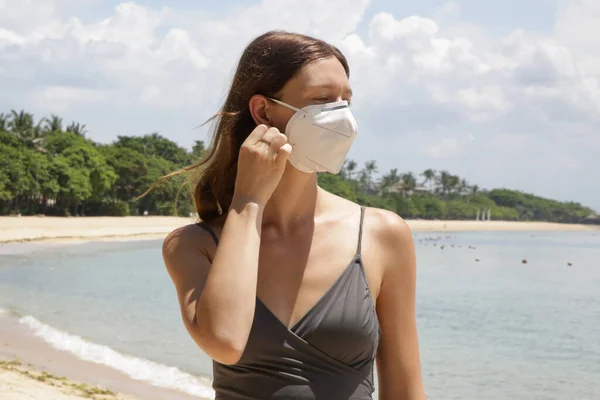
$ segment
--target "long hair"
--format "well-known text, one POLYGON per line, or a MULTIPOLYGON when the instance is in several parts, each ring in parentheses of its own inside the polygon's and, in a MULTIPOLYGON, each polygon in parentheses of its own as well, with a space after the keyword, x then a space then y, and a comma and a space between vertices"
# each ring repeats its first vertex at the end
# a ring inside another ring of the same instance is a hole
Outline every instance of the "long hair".
POLYGON ((227 212, 231 206, 237 172, 238 155, 242 144, 256 126, 249 109, 249 102, 252 96, 259 94, 272 97, 282 90, 286 83, 297 74, 302 67, 310 63, 326 58, 334 57, 338 59, 349 77, 349 67, 346 59, 339 49, 321 40, 305 35, 280 31, 270 31, 256 38, 248 45, 241 56, 226 99, 219 113, 209 120, 214 120, 216 128, 213 132, 211 143, 204 157, 196 163, 167 175, 150 187, 140 198, 165 179, 184 173, 191 173, 190 183, 195 186, 192 195, 195 208, 201 220, 210 221, 227 212))

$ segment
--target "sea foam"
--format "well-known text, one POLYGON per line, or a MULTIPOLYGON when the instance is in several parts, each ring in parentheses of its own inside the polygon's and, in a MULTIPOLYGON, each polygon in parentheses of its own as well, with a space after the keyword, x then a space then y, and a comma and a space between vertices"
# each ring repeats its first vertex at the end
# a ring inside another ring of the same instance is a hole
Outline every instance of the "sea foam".
MULTIPOLYGON (((177 390, 192 395, 207 398, 214 398, 214 393, 208 380, 196 377, 182 371, 175 367, 163 365, 149 360, 122 354, 106 346, 87 341, 78 336, 61 331, 43 323, 31 316, 26 316, 19 319, 19 323, 28 327, 39 337, 56 349, 69 352, 86 361, 108 366, 125 374, 134 379, 148 383, 158 387, 177 390)), ((7 311, 0 309, 0 315, 7 311)))

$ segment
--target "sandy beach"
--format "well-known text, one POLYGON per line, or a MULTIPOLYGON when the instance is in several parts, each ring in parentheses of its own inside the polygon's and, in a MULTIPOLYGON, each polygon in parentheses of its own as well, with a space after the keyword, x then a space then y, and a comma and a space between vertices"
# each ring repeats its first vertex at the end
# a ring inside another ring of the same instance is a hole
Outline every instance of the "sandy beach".
POLYGON ((194 218, 153 216, 151 217, 61 217, 29 216, 27 217, 0 217, 0 243, 42 241, 59 241, 137 239, 154 239, 163 237, 170 231, 184 225, 195 222, 194 218))
POLYGON ((108 366, 85 361, 68 352, 57 350, 34 334, 14 318, 6 315, 0 315, 0 400, 69 400, 84 399, 107 400, 202 400, 202 399, 173 390, 161 388, 132 378, 108 366))
POLYGON ((134 400, 134 397, 122 395, 109 390, 70 381, 64 377, 59 377, 48 373, 44 371, 40 372, 30 366, 26 366, 16 360, 10 361, 0 361, 0 398, 8 400, 48 399, 57 400, 74 400, 88 398, 86 399, 106 400, 113 399, 134 400))
MULTIPOLYGON (((43 241, 112 240, 143 239, 157 239, 162 238, 171 231, 181 226, 195 222, 195 218, 154 216, 144 217, 54 217, 34 216, 36 217, 0 217, 0 243, 43 241)), ((600 230, 600 226, 533 222, 483 221, 448 221, 406 220, 414 232, 447 232, 470 231, 589 231, 600 230)))

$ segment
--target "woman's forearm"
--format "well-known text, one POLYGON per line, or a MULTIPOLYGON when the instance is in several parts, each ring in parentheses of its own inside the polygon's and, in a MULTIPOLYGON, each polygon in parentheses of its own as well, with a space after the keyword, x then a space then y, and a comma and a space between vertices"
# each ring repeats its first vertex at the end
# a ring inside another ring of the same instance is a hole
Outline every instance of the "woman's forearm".
POLYGON ((198 301, 196 313, 198 334, 209 342, 210 347, 219 347, 223 355, 220 361, 224 363, 235 363, 241 355, 246 345, 252 324, 255 308, 260 241, 263 206, 250 201, 234 199, 220 236, 219 244, 202 293, 198 301))

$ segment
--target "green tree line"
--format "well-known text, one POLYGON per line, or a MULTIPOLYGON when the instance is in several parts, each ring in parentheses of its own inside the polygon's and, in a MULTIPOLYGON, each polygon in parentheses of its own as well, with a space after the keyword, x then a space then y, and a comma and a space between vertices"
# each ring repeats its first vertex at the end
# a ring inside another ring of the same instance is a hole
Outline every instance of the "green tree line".
MULTIPOLYGON (((166 174, 199 160, 205 152, 204 142, 197 140, 191 151, 156 133, 140 136, 119 136, 110 144, 97 143, 88 138, 85 125, 74 122, 66 125, 60 117, 55 115, 36 121, 31 113, 13 111, 0 115, 0 215, 20 214, 25 215, 140 215, 147 211, 149 215, 187 215, 193 211, 189 190, 181 190, 185 177, 177 176, 163 182, 146 196, 136 201, 137 197, 166 174)), ((598 217, 592 209, 573 202, 561 202, 507 189, 484 190, 447 171, 427 170, 419 174, 394 169, 380 175, 375 161, 370 161, 360 168, 354 160, 347 160, 339 175, 318 174, 319 185, 329 191, 361 204, 393 210, 405 218, 438 219, 475 219, 479 211, 491 209, 492 219, 576 223, 599 223, 598 217)))
POLYGON ((321 186, 336 194, 365 205, 388 209, 396 212, 404 218, 414 219, 471 220, 489 211, 492 219, 512 221, 543 221, 567 223, 586 223, 595 224, 600 223, 599 217, 592 209, 573 202, 561 202, 513 190, 505 189, 484 190, 477 185, 472 185, 464 179, 447 171, 436 171, 429 168, 418 175, 412 172, 399 173, 395 168, 376 179, 377 165, 375 161, 366 162, 363 168, 359 169, 355 161, 348 159, 339 175, 322 174, 318 177, 321 186))
POLYGON ((77 215, 112 215, 121 216, 142 214, 146 211, 152 215, 186 215, 193 211, 188 191, 181 191, 181 201, 174 201, 181 189, 184 177, 175 177, 160 184, 146 196, 137 201, 135 199, 163 176, 183 166, 198 160, 204 151, 204 144, 198 141, 191 152, 156 133, 141 137, 129 136, 120 136, 111 144, 98 144, 87 138, 85 125, 74 123, 64 127, 62 119, 54 114, 35 123, 31 113, 13 111, 9 114, 0 114, 0 215, 14 214, 77 215))

